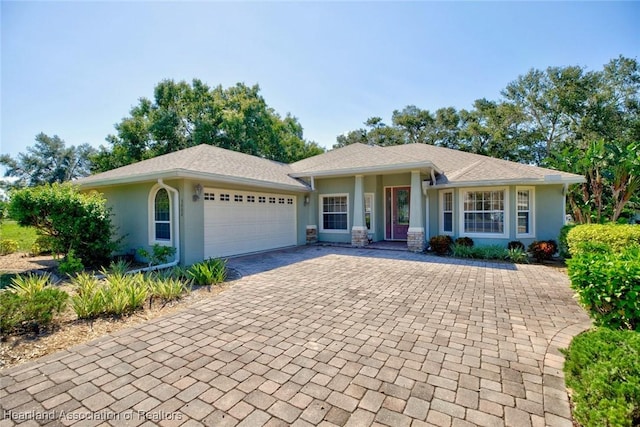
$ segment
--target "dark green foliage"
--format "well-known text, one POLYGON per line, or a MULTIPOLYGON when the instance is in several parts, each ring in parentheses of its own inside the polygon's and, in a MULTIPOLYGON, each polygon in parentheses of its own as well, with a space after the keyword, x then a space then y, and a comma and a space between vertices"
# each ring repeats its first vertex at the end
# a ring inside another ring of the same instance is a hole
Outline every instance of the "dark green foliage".
POLYGON ((16 219, 21 226, 33 226, 43 235, 50 237, 54 252, 63 254, 67 254, 70 250, 74 250, 76 255, 80 257, 83 263, 88 266, 98 266, 106 262, 118 245, 111 240, 114 229, 111 220, 110 212, 107 208, 105 200, 99 193, 81 194, 76 188, 69 184, 52 184, 18 190, 12 193, 10 209, 12 217, 16 219))
POLYGON ((66 292, 50 286, 46 286, 40 289, 33 288, 26 292, 15 291, 11 289, 0 292, 0 331, 3 337, 12 333, 29 332, 38 333, 47 328, 51 323, 55 314, 62 312, 66 306, 68 295, 66 292))
POLYGON ((62 274, 71 276, 80 272, 85 268, 81 260, 75 254, 75 250, 70 250, 64 258, 60 262, 58 266, 58 271, 62 274))
POLYGON ((631 331, 616 331, 603 328, 599 328, 576 336, 568 349, 564 351, 566 359, 564 368, 567 386, 573 390, 572 398, 575 405, 573 413, 576 420, 584 427, 614 426, 629 427, 640 425, 640 333, 631 331))
POLYGON ((537 262, 542 262, 546 260, 550 260, 557 251, 557 243, 553 240, 548 240, 546 241, 534 241, 529 245, 528 250, 537 262))
POLYGON ((207 286, 224 282, 227 276, 226 261, 221 259, 209 259, 202 262, 194 264, 189 268, 188 273, 195 285, 202 286, 207 286))
POLYGON ((566 259, 571 257, 568 241, 567 240, 568 234, 571 230, 577 226, 576 224, 567 224, 562 227, 558 238, 558 242, 559 256, 566 259))
POLYGON ((573 256, 577 252, 587 250, 583 245, 587 245, 591 248, 599 246, 603 246, 615 252, 631 247, 640 247, 640 228, 636 225, 606 224, 586 224, 577 226, 569 230, 567 234, 567 244, 570 252, 573 256))
POLYGON ((0 293, 0 336, 4 337, 14 331, 18 324, 20 323, 21 315, 22 298, 13 292, 4 291, 0 293))
POLYGON ((65 182, 80 177, 89 175, 89 158, 97 151, 88 144, 83 144, 77 147, 73 146, 67 147, 64 140, 55 135, 51 137, 43 133, 35 136, 36 142, 35 147, 27 147, 27 153, 20 153, 16 159, 6 154, 0 156, 0 164, 6 167, 5 176, 10 176, 18 178, 14 186, 18 187, 39 185, 65 182))
POLYGON ((519 249, 523 251, 525 250, 525 246, 522 242, 515 240, 517 241, 510 241, 507 246, 507 249, 510 250, 515 249, 519 249))
POLYGON ((219 86, 212 88, 195 78, 191 83, 183 81, 164 80, 155 86, 153 100, 141 98, 138 104, 131 109, 130 114, 115 125, 117 135, 108 135, 109 148, 102 147, 99 153, 92 158, 94 172, 101 172, 143 160, 201 144, 208 144, 273 160, 288 163, 321 153, 325 150, 317 144, 303 139, 303 128, 295 117, 287 115, 283 118, 267 105, 258 85, 248 86, 242 83, 226 88, 219 86))
POLYGON ((455 240, 455 244, 458 245, 470 247, 474 247, 474 243, 472 239, 468 237, 460 237, 455 240))
POLYGON ((452 255, 456 257, 489 260, 507 260, 509 253, 505 248, 498 245, 478 246, 473 246, 461 245, 456 243, 452 247, 452 255))
POLYGON ((451 237, 447 235, 438 235, 432 237, 429 242, 432 251, 439 255, 444 255, 449 254, 452 248, 453 242, 451 237))
POLYGON ((626 249, 616 253, 601 246, 599 251, 581 251, 574 254, 572 259, 567 261, 571 286, 576 292, 579 300, 594 320, 596 324, 616 329, 627 329, 640 330, 640 248, 634 247, 626 249))

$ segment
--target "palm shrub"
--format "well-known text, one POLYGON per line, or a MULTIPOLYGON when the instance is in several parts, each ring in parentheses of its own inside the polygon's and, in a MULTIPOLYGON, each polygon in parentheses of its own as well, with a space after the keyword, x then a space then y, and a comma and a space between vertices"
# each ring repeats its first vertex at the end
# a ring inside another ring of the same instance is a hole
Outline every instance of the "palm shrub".
POLYGON ((193 265, 189 268, 188 273, 195 285, 202 286, 209 286, 213 284, 223 283, 227 276, 227 272, 226 261, 218 258, 214 259, 212 258, 193 265))

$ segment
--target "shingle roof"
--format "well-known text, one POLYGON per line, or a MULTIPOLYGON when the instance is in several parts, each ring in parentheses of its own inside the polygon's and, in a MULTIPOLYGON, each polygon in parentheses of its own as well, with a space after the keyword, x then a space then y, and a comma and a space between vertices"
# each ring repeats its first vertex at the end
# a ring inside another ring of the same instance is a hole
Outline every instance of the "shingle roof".
POLYGON ((385 147, 364 145, 358 143, 337 149, 287 165, 257 157, 204 144, 150 159, 78 180, 79 184, 86 187, 153 180, 165 177, 187 177, 194 176, 227 182, 243 183, 249 185, 270 186, 302 191, 309 190, 308 186, 295 177, 326 176, 337 176, 356 173, 390 172, 411 169, 432 169, 437 172, 437 185, 476 185, 500 182, 582 182, 584 178, 578 175, 558 171, 425 144, 411 144, 385 147))
POLYGON ((338 172, 362 166, 382 166, 425 163, 433 165, 440 173, 437 178, 437 184, 459 184, 498 181, 548 181, 581 182, 584 178, 579 175, 528 165, 426 144, 411 144, 383 147, 366 145, 357 143, 291 164, 295 176, 315 175, 331 171, 338 172))
POLYGON ((215 179, 224 178, 228 180, 249 184, 284 186, 293 189, 306 190, 308 186, 289 175, 292 171, 289 165, 209 145, 203 144, 182 150, 139 162, 78 180, 78 184, 88 187, 99 185, 150 180, 165 176, 181 176, 198 175, 215 179))

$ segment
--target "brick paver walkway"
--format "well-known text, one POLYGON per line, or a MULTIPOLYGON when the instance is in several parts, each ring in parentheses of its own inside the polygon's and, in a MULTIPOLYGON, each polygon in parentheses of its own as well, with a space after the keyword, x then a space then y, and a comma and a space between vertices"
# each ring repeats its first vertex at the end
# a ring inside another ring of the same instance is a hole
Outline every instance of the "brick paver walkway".
POLYGON ((314 425, 463 426, 571 426, 569 406, 561 370, 563 356, 556 350, 589 325, 587 316, 573 300, 566 275, 548 267, 458 261, 402 252, 309 247, 232 260, 230 265, 245 275, 232 288, 209 301, 198 303, 188 309, 0 373, 0 425, 35 424, 121 425, 302 426, 314 425))

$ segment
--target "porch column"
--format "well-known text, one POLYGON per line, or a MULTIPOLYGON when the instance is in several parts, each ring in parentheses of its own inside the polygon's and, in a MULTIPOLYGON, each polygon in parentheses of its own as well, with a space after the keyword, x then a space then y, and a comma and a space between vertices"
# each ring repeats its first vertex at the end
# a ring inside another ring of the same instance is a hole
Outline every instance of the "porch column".
POLYGON ((410 202, 409 223, 409 227, 407 235, 407 246, 410 251, 421 252, 425 250, 425 235, 423 215, 422 192, 420 170, 411 171, 411 185, 410 202))
POLYGON ((356 175, 355 178, 354 199, 353 210, 353 217, 351 235, 351 242, 352 246, 361 247, 366 246, 368 242, 367 230, 364 217, 364 194, 363 175, 356 175))

